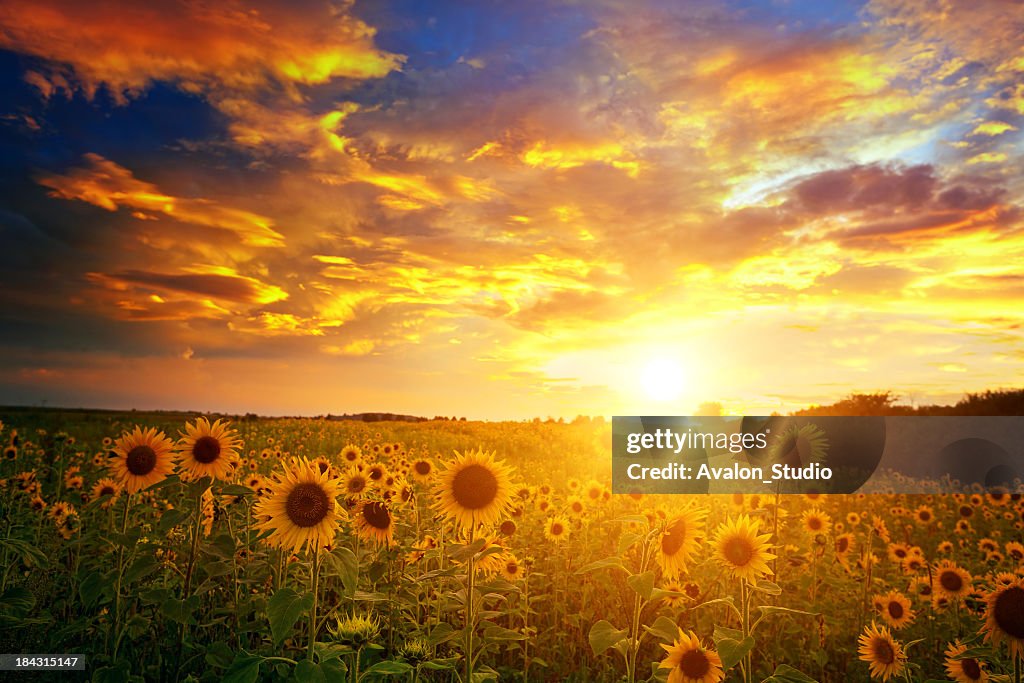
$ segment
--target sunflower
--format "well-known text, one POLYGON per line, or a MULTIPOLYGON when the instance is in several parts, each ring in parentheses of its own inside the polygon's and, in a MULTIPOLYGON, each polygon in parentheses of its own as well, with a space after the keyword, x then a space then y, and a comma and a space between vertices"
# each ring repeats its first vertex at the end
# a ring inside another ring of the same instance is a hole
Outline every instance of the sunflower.
POLYGON ((661 537, 656 558, 665 578, 674 578, 681 572, 685 572, 687 563, 696 549, 699 539, 703 535, 703 531, 705 511, 694 508, 686 510, 667 524, 661 537))
POLYGON ((379 462, 370 465, 366 471, 368 478, 376 484, 382 482, 388 475, 388 470, 385 464, 379 462))
POLYGON ((357 463, 361 460, 362 452, 358 446, 352 444, 348 444, 340 451, 339 456, 343 463, 347 465, 353 465, 357 463))
POLYGON ((972 578, 969 573, 949 560, 942 560, 935 570, 934 590, 937 597, 943 597, 951 600, 967 595, 972 590, 972 578))
POLYGON ((869 669, 872 678, 880 678, 883 682, 894 676, 898 676, 902 673, 905 666, 905 657, 902 645, 893 639, 888 628, 883 626, 879 627, 874 622, 865 628, 864 632, 859 638, 859 659, 869 663, 869 669))
POLYGON ((567 520, 563 517, 553 517, 548 520, 545 530, 545 536, 550 540, 557 542, 562 542, 567 538, 569 531, 569 526, 567 520))
POLYGON ((853 533, 845 533, 835 537, 834 542, 835 553, 840 560, 845 559, 852 549, 855 538, 853 533))
POLYGON ((435 484, 436 501, 433 507, 458 526, 467 531, 482 525, 491 526, 511 507, 512 488, 510 483, 511 469, 494 459, 494 454, 478 450, 462 453, 455 452, 456 457, 439 475, 435 484))
POLYGON ((958 640, 955 644, 951 642, 945 652, 945 668, 948 676, 958 683, 983 683, 989 680, 988 674, 984 669, 984 663, 972 657, 957 657, 967 650, 967 646, 963 644, 958 640))
POLYGON ((933 509, 925 504, 916 509, 915 514, 916 519, 919 524, 926 525, 931 524, 935 519, 935 515, 933 509))
POLYGON ((822 534, 827 534, 831 527, 831 517, 817 508, 813 508, 802 513, 802 521, 804 529, 811 535, 822 534))
POLYGON ((658 668, 669 669, 668 683, 719 683, 725 676, 722 666, 722 660, 716 651, 704 648, 693 631, 685 632, 679 627, 678 636, 671 646, 662 644, 659 646, 666 650, 667 655, 658 668))
POLYGON ((915 615, 910 606, 910 601, 901 592, 893 590, 885 595, 875 596, 881 616, 893 629, 898 630, 914 621, 915 615))
POLYGON ((273 545, 297 553, 305 543, 319 549, 332 542, 338 530, 340 520, 345 514, 334 501, 340 492, 339 480, 322 473, 307 460, 302 459, 290 464, 284 464, 284 473, 269 485, 270 494, 256 503, 255 513, 260 521, 257 528, 273 531, 266 541, 273 545))
POLYGON ((815 463, 824 463, 827 457, 829 442, 824 430, 814 424, 808 423, 801 426, 791 425, 777 435, 770 449, 769 461, 773 463, 787 464, 796 467, 802 467, 815 463))
POLYGON ((413 550, 406 555, 406 562, 409 564, 414 564, 420 561, 424 556, 426 551, 434 549, 438 547, 437 541, 432 535, 425 535, 423 539, 413 545, 413 550))
POLYGON ((499 569, 500 575, 506 580, 513 583, 523 576, 523 567, 513 553, 509 553, 504 556, 503 561, 499 569))
POLYGON ((995 645, 1004 640, 1008 642, 1011 656, 1017 658, 1024 655, 1024 578, 1019 578, 1014 582, 991 591, 986 600, 985 623, 982 629, 986 634, 986 640, 991 640, 995 645))
POLYGON ((113 476, 130 495, 161 481, 169 475, 174 466, 173 442, 161 431, 151 428, 144 431, 137 425, 133 432, 125 432, 115 443, 112 451, 113 455, 108 464, 113 476))
POLYGON ((680 584, 675 581, 668 581, 662 585, 661 589, 669 594, 662 597, 663 604, 671 608, 684 605, 687 598, 685 594, 684 589, 680 584))
POLYGON ((105 499, 101 506, 102 508, 107 509, 113 506, 117 500, 121 491, 121 487, 113 478, 102 478, 92 488, 91 493, 94 500, 105 499))
POLYGON ((435 469, 431 460, 424 458, 420 458, 413 462, 411 470, 413 479, 419 482, 428 483, 432 480, 435 469))
POLYGON ((342 477, 342 485, 345 495, 350 498, 359 496, 364 493, 370 484, 369 478, 356 468, 350 468, 342 477))
POLYGON ((187 423, 178 443, 179 463, 182 479, 192 481, 208 476, 216 479, 227 480, 234 466, 238 461, 238 449, 242 443, 236 431, 229 428, 229 424, 219 419, 211 424, 207 418, 199 417, 194 424, 187 423))
POLYGON ((389 507, 385 502, 372 500, 362 500, 353 512, 353 517, 355 529, 359 537, 373 542, 378 545, 392 545, 394 541, 393 536, 395 525, 393 516, 389 507))
POLYGON ((773 574, 766 562, 776 558, 774 554, 767 552, 770 534, 758 535, 758 524, 744 514, 719 526, 714 540, 715 558, 730 574, 745 581, 752 582, 761 576, 773 574))

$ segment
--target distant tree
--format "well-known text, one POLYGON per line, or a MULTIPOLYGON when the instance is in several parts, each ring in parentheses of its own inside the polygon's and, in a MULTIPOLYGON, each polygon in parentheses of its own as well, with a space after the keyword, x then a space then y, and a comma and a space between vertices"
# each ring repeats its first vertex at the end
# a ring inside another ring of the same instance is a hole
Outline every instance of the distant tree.
POLYGON ((722 404, 719 402, 704 402, 699 405, 695 414, 697 416, 722 416, 722 404))

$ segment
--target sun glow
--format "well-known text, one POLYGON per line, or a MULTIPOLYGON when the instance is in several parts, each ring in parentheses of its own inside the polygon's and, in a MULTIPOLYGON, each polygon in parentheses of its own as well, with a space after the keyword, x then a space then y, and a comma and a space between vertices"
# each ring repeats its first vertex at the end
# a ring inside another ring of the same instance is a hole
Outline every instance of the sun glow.
POLYGON ((645 366, 640 378, 644 392, 650 399, 658 401, 670 401, 677 400, 683 395, 685 387, 684 383, 685 377, 682 366, 674 359, 662 357, 653 359, 645 366))

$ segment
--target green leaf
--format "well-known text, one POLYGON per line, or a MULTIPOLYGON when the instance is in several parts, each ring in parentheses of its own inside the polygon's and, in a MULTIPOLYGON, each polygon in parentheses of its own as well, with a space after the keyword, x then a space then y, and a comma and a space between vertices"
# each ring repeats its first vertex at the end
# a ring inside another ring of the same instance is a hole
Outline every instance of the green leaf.
POLYGON ((393 660, 387 660, 378 663, 365 670, 365 674, 395 675, 399 675, 407 673, 413 670, 413 667, 407 663, 393 660))
POLYGON ((777 596, 782 594, 782 589, 776 584, 766 580, 760 579, 752 586, 756 590, 770 595, 777 596))
POLYGON ((609 557, 593 562, 586 565, 575 572, 578 575, 609 568, 618 569, 626 571, 621 558, 617 557, 609 557))
POLYGON ((464 562, 481 551, 487 543, 487 539, 481 538, 470 544, 453 546, 456 548, 449 553, 449 557, 453 560, 460 562, 464 562))
POLYGON ((624 555, 626 551, 642 538, 643 538, 643 534, 624 532, 620 534, 617 546, 617 551, 619 555, 624 555))
POLYGON ((595 655, 599 655, 626 638, 627 631, 623 629, 616 629, 611 623, 606 620, 600 620, 592 626, 588 636, 591 647, 595 655))
POLYGON ((646 631, 659 638, 668 642, 674 642, 679 636, 677 624, 672 620, 664 616, 659 616, 651 627, 643 626, 646 631))
POLYGON ((221 683, 255 683, 259 676, 260 665, 264 661, 262 657, 244 654, 240 654, 234 660, 221 679, 221 683))
POLYGON ((196 621, 193 615, 200 603, 200 596, 192 595, 185 601, 172 597, 167 598, 161 605, 161 613, 169 619, 178 623, 187 624, 194 624, 196 621))
POLYGON ((319 667, 328 681, 337 681, 344 680, 348 670, 346 664, 340 659, 335 658, 324 661, 320 661, 319 667))
POLYGON ((130 673, 129 664, 123 661, 113 666, 103 667, 96 670, 93 675, 91 680, 95 683, 128 683, 130 673))
POLYGON ((167 532, 171 529, 187 520, 189 516, 188 512, 176 508, 164 512, 158 523, 158 529, 162 532, 167 532))
POLYGON ((28 614, 35 605, 36 601, 34 595, 26 588, 20 586, 17 586, 6 589, 0 597, 0 613, 11 616, 18 617, 22 617, 28 614))
POLYGON ((517 631, 495 625, 484 629, 483 634, 485 640, 525 640, 526 636, 517 631))
POLYGON ((326 678, 324 673, 320 666, 307 659, 298 661, 293 671, 293 679, 302 683, 326 683, 326 678))
POLYGON ((203 569, 207 577, 213 578, 230 574, 233 570, 232 566, 229 562, 221 561, 204 564, 203 569))
POLYGON ((427 638, 428 643, 432 646, 436 646, 442 643, 449 641, 457 635, 458 631, 449 624, 445 622, 441 622, 431 631, 427 638))
POLYGON ((26 567, 39 567, 46 566, 48 562, 46 554, 35 545, 19 539, 9 538, 11 539, 0 539, 0 548, 12 553, 16 555, 26 567))
POLYGON ((212 666, 218 668, 226 668, 230 667, 233 661, 234 655, 228 645, 222 641, 216 641, 207 648, 205 655, 205 661, 212 666))
POLYGON ((124 574, 124 581, 130 584, 152 573, 161 566, 161 562, 153 555, 142 555, 131 565, 124 574))
POLYGON ((724 668, 728 669, 734 666, 753 649, 756 641, 750 636, 743 637, 742 632, 737 630, 720 627, 716 627, 713 638, 724 668))
POLYGON ((79 585, 79 595, 84 607, 90 607, 94 604, 101 594, 103 590, 108 584, 99 572, 93 571, 84 578, 79 585))
POLYGON ((817 681, 798 670, 786 664, 781 664, 776 669, 774 673, 761 683, 817 683, 817 681))
POLYGON ((275 645, 279 645, 291 631, 294 625, 301 615, 308 613, 312 606, 313 598, 311 593, 298 594, 295 590, 286 587, 275 592, 268 602, 267 611, 275 645))
POLYGON ((632 575, 627 578, 627 584, 645 600, 649 600, 653 590, 655 582, 655 577, 654 572, 650 571, 641 574, 632 575))
POLYGON ((358 578, 358 562, 356 557, 352 551, 344 547, 338 547, 326 556, 330 567, 329 571, 340 578, 348 594, 352 595, 357 588, 358 578))
POLYGON ((231 484, 222 488, 220 492, 222 495, 237 496, 253 495, 254 491, 246 486, 238 484, 231 484))

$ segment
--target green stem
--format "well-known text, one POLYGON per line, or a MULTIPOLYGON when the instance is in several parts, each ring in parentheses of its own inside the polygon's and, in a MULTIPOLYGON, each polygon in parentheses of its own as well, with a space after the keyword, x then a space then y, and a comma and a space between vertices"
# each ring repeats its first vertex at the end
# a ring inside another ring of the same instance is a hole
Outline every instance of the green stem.
POLYGON ((116 658, 117 643, 121 640, 117 636, 120 619, 120 605, 123 576, 124 566, 123 568, 124 547, 123 538, 126 534, 128 518, 130 510, 130 502, 131 494, 127 494, 125 498, 125 508, 122 520, 121 531, 122 541, 118 548, 117 578, 115 588, 115 601, 111 634, 112 639, 111 643, 113 647, 112 655, 112 659, 116 658))
MULTIPOLYGON (((466 663, 465 667, 466 673, 466 683, 471 683, 472 679, 473 665, 472 649, 473 645, 473 632, 475 627, 474 600, 473 594, 475 589, 475 554, 472 554, 467 563, 468 568, 467 589, 465 608, 466 634, 466 663)), ((473 543, 475 530, 471 527, 469 538, 469 545, 473 543)))
MULTIPOLYGON (((742 630, 744 641, 750 634, 750 616, 748 591, 745 579, 741 579, 741 598, 742 630)), ((745 683, 750 683, 752 676, 752 658, 749 652, 743 658, 744 663, 743 670, 743 679, 745 683)))
POLYGON ((319 556, 319 547, 314 545, 311 567, 311 580, 312 604, 309 616, 309 636, 307 658, 312 661, 314 657, 314 648, 316 640, 317 626, 316 618, 318 603, 318 588, 320 563, 319 556))

